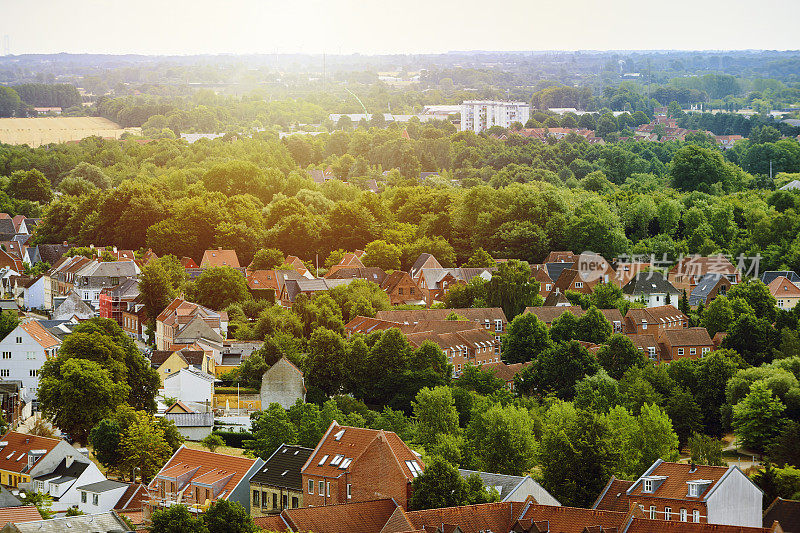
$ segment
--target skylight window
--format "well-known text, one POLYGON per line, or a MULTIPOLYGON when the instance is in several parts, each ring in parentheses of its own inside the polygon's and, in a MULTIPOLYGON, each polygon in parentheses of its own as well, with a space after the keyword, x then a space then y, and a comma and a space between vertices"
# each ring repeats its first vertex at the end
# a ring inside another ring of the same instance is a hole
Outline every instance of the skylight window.
POLYGON ((338 454, 331 460, 330 465, 338 466, 344 457, 343 455, 339 454, 338 454))
POLYGON ((343 435, 344 435, 345 429, 341 429, 341 430, 337 432, 334 436, 334 437, 336 441, 340 441, 343 435))
POLYGON ((405 461, 406 466, 408 467, 414 477, 417 477, 422 471, 417 461, 405 461))
POLYGON ((343 460, 339 466, 340 469, 346 469, 352 463, 353 459, 351 458, 347 458, 343 460))
POLYGON ((323 466, 324 464, 327 460, 329 456, 328 454, 324 455, 320 461, 319 460, 318 466, 323 466))

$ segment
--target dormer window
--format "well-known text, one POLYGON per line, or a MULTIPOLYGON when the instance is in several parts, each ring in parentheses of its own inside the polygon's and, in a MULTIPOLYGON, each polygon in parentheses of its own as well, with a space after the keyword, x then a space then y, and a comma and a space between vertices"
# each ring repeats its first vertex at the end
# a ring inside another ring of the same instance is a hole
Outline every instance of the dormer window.
POLYGON ((653 480, 651 479, 645 479, 643 482, 643 492, 653 493, 653 480))

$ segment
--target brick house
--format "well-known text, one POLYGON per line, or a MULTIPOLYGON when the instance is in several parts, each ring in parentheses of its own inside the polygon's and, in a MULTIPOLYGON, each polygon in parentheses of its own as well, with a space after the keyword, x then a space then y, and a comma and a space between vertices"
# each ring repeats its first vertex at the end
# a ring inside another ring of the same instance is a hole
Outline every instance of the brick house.
POLYGON ((651 334, 659 338, 662 332, 668 329, 678 329, 688 327, 689 318, 672 305, 661 306, 648 308, 631 308, 624 317, 623 328, 624 333, 629 334, 651 334))
POLYGON ((721 467, 668 462, 658 459, 643 475, 633 482, 611 479, 594 504, 592 509, 613 510, 628 508, 630 504, 638 504, 649 519, 748 527, 762 527, 762 492, 737 466, 721 467))
POLYGON ((443 267, 433 255, 426 253, 421 253, 409 271, 409 275, 417 282, 422 270, 427 268, 442 269, 443 267))
POLYGON ((501 307, 494 308, 465 308, 443 309, 381 310, 376 313, 376 319, 412 325, 428 321, 444 321, 452 312, 471 321, 479 323, 485 329, 491 331, 498 339, 506 331, 508 322, 501 307))
POLYGON ((492 273, 498 267, 488 267, 486 268, 423 268, 417 277, 414 278, 424 295, 426 302, 430 305, 437 301, 443 301, 452 287, 456 285, 462 285, 467 283, 475 277, 479 276, 487 281, 491 279, 492 273))
POLYGON ((658 340, 659 346, 659 361, 667 362, 684 358, 696 359, 701 358, 708 354, 716 348, 706 329, 702 327, 688 327, 690 328, 672 329, 664 330, 658 340))
POLYGON ((697 255, 684 256, 678 263, 669 270, 667 278, 674 286, 680 290, 686 289, 689 293, 699 282, 701 278, 707 274, 712 273, 720 274, 726 277, 733 285, 741 282, 742 277, 741 272, 722 254, 715 256, 705 257, 697 255))
POLYGON ((341 426, 334 420, 301 470, 304 492, 304 501, 307 506, 322 506, 386 498, 393 498, 402 508, 407 508, 413 479, 423 471, 425 466, 420 457, 408 447, 395 433, 379 430, 341 426))
POLYGON ((237 269, 241 267, 235 250, 225 250, 219 246, 216 250, 206 250, 201 260, 199 268, 204 269, 214 267, 226 266, 237 269))
POLYGON ((251 495, 251 517, 258 517, 278 513, 286 509, 296 509, 304 506, 304 494, 301 469, 314 450, 299 446, 282 444, 265 462, 263 466, 249 479, 251 495))
POLYGON ((126 279, 114 287, 108 287, 101 289, 98 299, 98 313, 101 318, 105 318, 113 320, 123 327, 123 313, 128 307, 132 303, 139 297, 138 281, 134 279, 126 279))
POLYGON ((381 289, 389 295, 391 305, 399 305, 411 303, 418 303, 424 301, 424 295, 418 284, 414 281, 408 273, 403 271, 395 271, 390 274, 380 283, 381 289))
MULTIPOLYGON (((552 322, 565 313, 569 313, 578 318, 582 317, 587 311, 578 306, 573 306, 536 307, 527 307, 523 313, 532 313, 544 323, 548 328, 552 326, 552 322)), ((623 330, 623 317, 618 309, 598 309, 608 321, 612 327, 612 332, 620 334, 623 330)))
POLYGON ((689 305, 695 307, 702 303, 705 307, 719 295, 725 295, 732 285, 731 281, 728 278, 721 274, 710 273, 703 276, 692 290, 688 297, 689 305))
POLYGON ((365 268, 365 266, 360 259, 355 253, 345 253, 339 263, 331 266, 324 277, 328 278, 332 276, 342 269, 355 268, 365 268))
POLYGON ((169 350, 174 343, 181 342, 192 342, 200 339, 221 344, 227 331, 227 314, 217 312, 179 297, 173 300, 159 315, 156 319, 155 344, 157 350, 169 350))
POLYGON ((463 326, 455 331, 438 331, 434 329, 410 333, 405 336, 414 347, 420 347, 424 341, 430 341, 438 345, 444 353, 448 361, 453 367, 453 373, 456 377, 463 372, 463 368, 468 364, 476 366, 500 361, 501 342, 490 332, 473 323, 464 321, 448 321, 454 327, 463 326))
POLYGON ((545 300, 551 293, 555 284, 544 265, 531 265, 531 277, 540 284, 539 291, 539 295, 545 300))

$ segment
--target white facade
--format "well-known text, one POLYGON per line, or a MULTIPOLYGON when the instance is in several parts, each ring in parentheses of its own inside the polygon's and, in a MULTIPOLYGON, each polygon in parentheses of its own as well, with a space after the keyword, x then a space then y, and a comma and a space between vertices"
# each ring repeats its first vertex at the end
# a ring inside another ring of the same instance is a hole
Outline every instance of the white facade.
MULTIPOLYGON (((81 456, 77 461, 88 463, 84 471, 75 479, 59 479, 51 481, 34 481, 36 491, 48 494, 54 498, 51 509, 55 512, 62 512, 76 506, 82 511, 87 513, 98 512, 99 507, 81 504, 81 492, 78 487, 107 480, 94 463, 81 456)), ((125 489, 116 496, 118 501, 125 489)))
POLYGON ((762 503, 763 493, 738 467, 732 466, 706 497, 708 513, 708 524, 723 524, 748 527, 762 527, 762 503))
POLYGON ((509 128, 515 121, 524 124, 530 119, 530 108, 529 104, 522 102, 480 101, 464 101, 461 106, 461 130, 478 133, 494 126, 509 128))
POLYGON ((24 289, 23 297, 24 299, 24 306, 28 309, 36 309, 45 308, 45 277, 43 276, 24 289))
POLYGON ((183 368, 178 371, 168 376, 164 380, 163 396, 173 398, 185 402, 211 403, 213 398, 214 388, 214 376, 193 368, 183 368))
POLYGON ((89 484, 84 484, 76 483, 78 496, 78 509, 87 514, 106 512, 114 509, 128 488, 128 484, 112 481, 108 481, 104 478, 96 482, 89 484))
MULTIPOLYGON (((24 324, 20 324, 0 342, 0 379, 20 380, 25 388, 30 392, 32 398, 37 398, 39 379, 39 372, 44 363, 49 357, 53 357, 57 354, 58 346, 46 348, 30 333, 25 329, 24 324)), ((36 324, 46 334, 48 339, 56 339, 40 326, 36 324)))

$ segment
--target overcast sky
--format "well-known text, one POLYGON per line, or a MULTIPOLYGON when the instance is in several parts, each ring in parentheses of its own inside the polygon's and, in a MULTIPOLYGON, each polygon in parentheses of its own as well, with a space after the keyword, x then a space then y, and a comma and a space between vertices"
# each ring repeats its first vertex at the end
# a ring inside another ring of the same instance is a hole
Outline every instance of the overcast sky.
POLYGON ((8 35, 12 54, 65 52, 171 54, 224 53, 421 53, 457 50, 531 50, 686 49, 695 50, 746 49, 800 49, 800 35, 795 27, 800 20, 800 0, 442 0, 6 0, 0 0, 0 38, 8 35))

